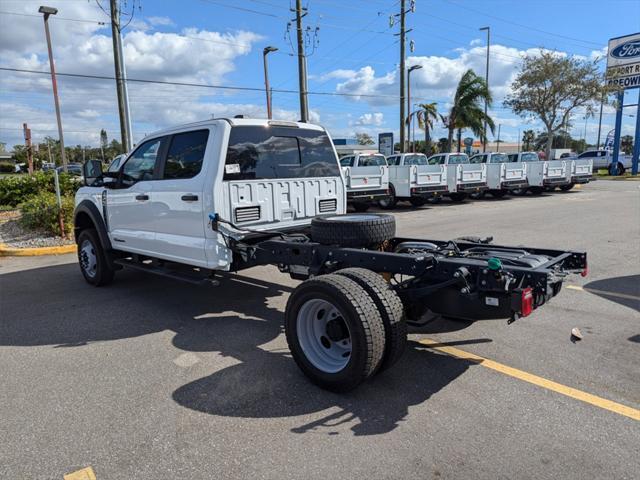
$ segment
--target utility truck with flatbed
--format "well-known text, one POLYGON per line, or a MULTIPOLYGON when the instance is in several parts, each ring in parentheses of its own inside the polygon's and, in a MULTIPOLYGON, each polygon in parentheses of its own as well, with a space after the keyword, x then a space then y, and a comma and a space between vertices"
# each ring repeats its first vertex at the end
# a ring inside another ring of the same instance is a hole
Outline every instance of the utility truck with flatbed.
POLYGON ((559 293, 564 278, 571 272, 586 272, 587 262, 585 252, 491 245, 490 240, 468 237, 451 240, 432 240, 396 237, 394 216, 382 214, 346 214, 346 186, 332 141, 324 128, 302 123, 235 118, 214 119, 164 130, 147 136, 126 158, 117 172, 103 172, 99 160, 84 164, 85 186, 77 191, 74 227, 81 273, 91 286, 108 285, 121 268, 135 269, 197 284, 216 286, 234 272, 261 265, 271 265, 301 281, 289 297, 284 314, 284 330, 293 359, 309 379, 321 387, 336 391, 348 391, 382 370, 389 369, 401 356, 407 341, 407 322, 419 323, 426 310, 445 316, 473 320, 500 318, 512 321, 526 316, 559 293))
POLYGON ((419 153, 405 153, 392 155, 387 158, 389 173, 389 193, 388 197, 379 201, 379 205, 386 209, 393 208, 398 201, 408 201, 413 205, 417 207, 424 205, 428 199, 435 198, 448 192, 447 171, 445 165, 430 165, 426 155, 419 153))
POLYGON ((467 154, 458 152, 459 153, 442 153, 431 156, 428 160, 430 165, 442 165, 447 169, 448 195, 452 201, 457 202, 464 200, 469 194, 478 194, 488 189, 487 180, 487 169, 485 164, 471 164, 467 154))
MULTIPOLYGON (((509 162, 509 158, 505 153, 495 152, 489 152, 473 155, 470 159, 470 163, 475 164, 485 164, 487 169, 487 179, 488 193, 497 198, 501 198, 511 191, 514 190, 528 187, 526 164, 509 162)), ((481 191, 479 196, 484 196, 485 191, 481 191)))

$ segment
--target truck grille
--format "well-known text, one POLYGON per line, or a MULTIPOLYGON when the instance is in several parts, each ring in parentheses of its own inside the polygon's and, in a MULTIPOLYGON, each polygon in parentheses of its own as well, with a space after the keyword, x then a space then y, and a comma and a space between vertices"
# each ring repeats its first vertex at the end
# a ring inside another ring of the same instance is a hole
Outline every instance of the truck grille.
POLYGON ((337 199, 327 199, 323 200, 319 200, 319 212, 321 213, 332 212, 337 210, 337 199))
POLYGON ((251 206, 249 207, 241 207, 235 209, 235 222, 238 223, 253 221, 256 221, 260 219, 260 206, 251 206))

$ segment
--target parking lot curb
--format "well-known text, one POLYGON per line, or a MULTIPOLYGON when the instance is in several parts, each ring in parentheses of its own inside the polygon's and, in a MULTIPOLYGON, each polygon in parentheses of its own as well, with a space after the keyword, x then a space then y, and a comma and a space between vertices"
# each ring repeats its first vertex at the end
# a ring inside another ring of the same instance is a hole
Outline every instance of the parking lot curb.
POLYGON ((58 255, 71 253, 75 253, 77 249, 77 244, 48 247, 20 248, 11 247, 4 244, 0 244, 0 257, 7 256, 31 256, 54 255, 58 255))

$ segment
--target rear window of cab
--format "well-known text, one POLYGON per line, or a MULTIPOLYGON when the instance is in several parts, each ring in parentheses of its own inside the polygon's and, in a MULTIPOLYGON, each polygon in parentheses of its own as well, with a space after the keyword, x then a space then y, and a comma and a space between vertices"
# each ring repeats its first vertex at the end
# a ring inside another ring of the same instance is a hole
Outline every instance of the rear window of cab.
POLYGON ((226 156, 224 180, 265 179, 323 177, 340 177, 340 170, 337 158, 329 137, 325 131, 308 129, 270 126, 234 126, 231 130, 226 156))

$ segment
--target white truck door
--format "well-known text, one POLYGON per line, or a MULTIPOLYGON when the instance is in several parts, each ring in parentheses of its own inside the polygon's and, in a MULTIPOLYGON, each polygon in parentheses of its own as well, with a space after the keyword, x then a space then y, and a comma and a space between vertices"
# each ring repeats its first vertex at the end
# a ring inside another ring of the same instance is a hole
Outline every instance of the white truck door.
POLYGON ((238 226, 244 226, 254 229, 276 230, 301 225, 307 225, 313 217, 324 214, 344 213, 346 206, 346 192, 335 150, 327 133, 319 128, 305 128, 278 126, 241 126, 231 127, 224 168, 222 216, 238 226))
POLYGON ((109 189, 107 193, 107 212, 108 226, 110 239, 115 248, 136 253, 150 254, 155 251, 155 230, 152 209, 152 198, 153 190, 158 181, 159 157, 164 148, 166 137, 161 137, 144 142, 132 153, 121 168, 119 188, 109 189))
POLYGON ((178 262, 206 266, 204 227, 207 223, 203 209, 203 191, 205 172, 204 162, 208 139, 215 133, 208 128, 203 129, 177 133, 169 137, 167 143, 167 153, 161 164, 161 180, 156 183, 152 196, 152 204, 156 235, 156 252, 160 257, 178 262))

